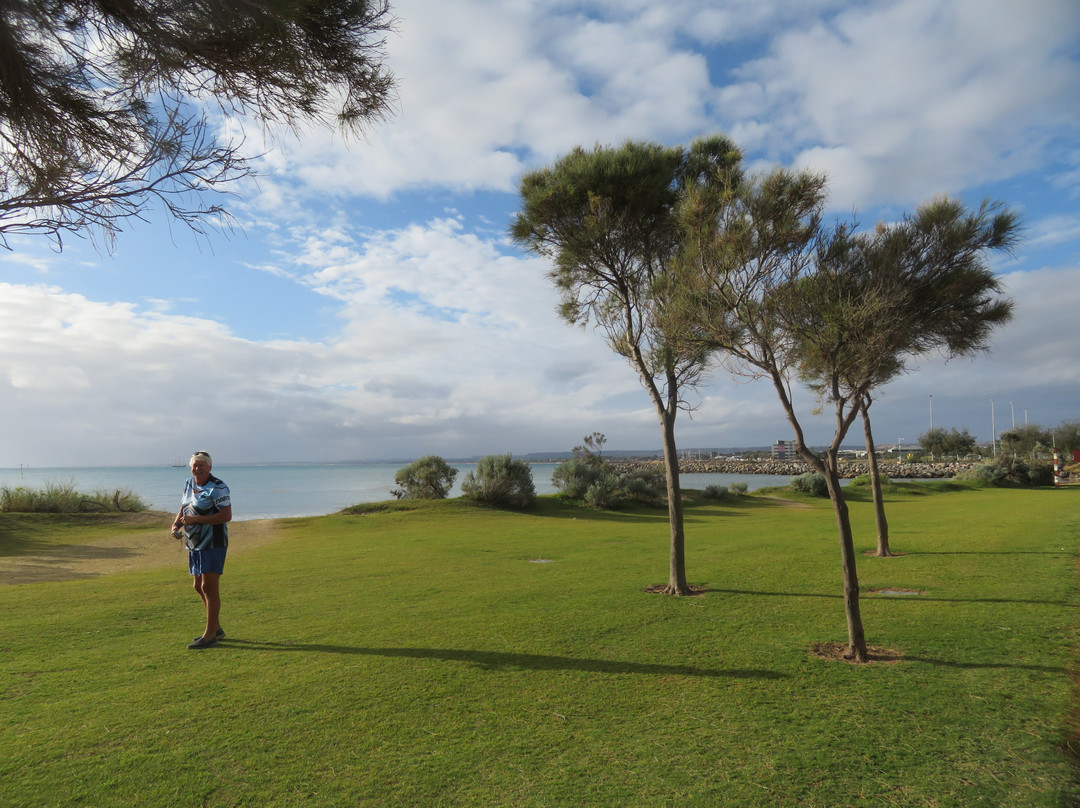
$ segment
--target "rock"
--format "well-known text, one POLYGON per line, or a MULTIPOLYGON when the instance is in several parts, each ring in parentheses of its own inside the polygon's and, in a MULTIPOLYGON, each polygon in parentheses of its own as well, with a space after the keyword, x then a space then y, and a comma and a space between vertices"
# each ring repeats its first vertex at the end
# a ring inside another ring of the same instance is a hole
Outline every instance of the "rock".
MULTIPOLYGON (((680 462, 680 473, 756 474, 787 476, 797 476, 813 470, 803 461, 709 459, 711 460, 685 460, 680 462)), ((879 469, 882 474, 892 479, 925 479, 950 478, 959 472, 978 464, 971 462, 914 463, 897 463, 889 461, 879 461, 879 469)), ((869 462, 864 460, 842 460, 839 467, 840 478, 848 479, 869 473, 869 462)), ((611 462, 612 466, 621 472, 641 468, 662 467, 662 460, 620 460, 611 462)))

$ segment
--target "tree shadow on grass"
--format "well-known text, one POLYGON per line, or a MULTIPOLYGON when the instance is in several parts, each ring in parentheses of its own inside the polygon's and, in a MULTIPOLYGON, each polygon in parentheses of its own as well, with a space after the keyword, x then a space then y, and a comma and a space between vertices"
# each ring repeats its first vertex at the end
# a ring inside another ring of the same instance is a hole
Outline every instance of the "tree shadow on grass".
POLYGON ((971 669, 1008 669, 1023 670, 1041 673, 1047 673, 1059 676, 1069 673, 1068 669, 1063 666, 1040 665, 1011 662, 967 662, 909 655, 905 655, 901 658, 905 661, 916 662, 944 667, 966 670, 971 669))
POLYGON ((242 650, 358 655, 464 662, 484 670, 558 670, 615 674, 651 675, 749 679, 776 679, 789 678, 787 674, 761 669, 713 669, 684 665, 653 664, 517 653, 504 653, 458 649, 374 647, 357 647, 315 643, 311 644, 234 639, 230 637, 222 646, 242 650))
MULTIPOLYGON (((1056 600, 1048 600, 1013 598, 946 598, 921 595, 913 596, 901 596, 878 594, 873 594, 863 591, 860 595, 860 600, 888 600, 910 602, 982 603, 987 604, 1024 604, 1058 606, 1064 608, 1078 608, 1077 604, 1056 600)), ((773 597, 842 599, 842 594, 757 591, 751 590, 725 589, 709 587, 704 590, 707 594, 712 592, 725 594, 773 597)))

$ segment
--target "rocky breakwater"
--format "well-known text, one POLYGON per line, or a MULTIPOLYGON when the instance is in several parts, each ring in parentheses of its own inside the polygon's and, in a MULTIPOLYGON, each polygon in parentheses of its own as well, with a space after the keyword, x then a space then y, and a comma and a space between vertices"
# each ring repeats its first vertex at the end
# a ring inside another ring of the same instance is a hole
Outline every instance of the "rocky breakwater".
MULTIPOLYGON (((794 476, 813 471, 806 463, 799 461, 710 459, 706 460, 681 460, 680 473, 703 473, 794 476)), ((951 478, 960 471, 971 467, 974 463, 960 462, 922 463, 899 463, 887 461, 879 461, 879 469, 882 474, 892 479, 926 479, 951 478)), ((852 478, 869 473, 869 463, 864 460, 842 460, 839 469, 841 478, 852 478)), ((662 468, 662 460, 619 460, 611 462, 614 467, 621 471, 653 467, 662 468)))

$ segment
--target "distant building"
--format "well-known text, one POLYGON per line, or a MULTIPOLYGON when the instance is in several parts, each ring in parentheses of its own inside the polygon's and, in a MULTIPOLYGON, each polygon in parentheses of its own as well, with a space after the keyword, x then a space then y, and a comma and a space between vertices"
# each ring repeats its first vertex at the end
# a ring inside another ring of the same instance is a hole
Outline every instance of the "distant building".
POLYGON ((789 442, 782 440, 777 440, 773 445, 771 449, 771 457, 775 460, 785 460, 789 459, 792 447, 790 447, 789 442))

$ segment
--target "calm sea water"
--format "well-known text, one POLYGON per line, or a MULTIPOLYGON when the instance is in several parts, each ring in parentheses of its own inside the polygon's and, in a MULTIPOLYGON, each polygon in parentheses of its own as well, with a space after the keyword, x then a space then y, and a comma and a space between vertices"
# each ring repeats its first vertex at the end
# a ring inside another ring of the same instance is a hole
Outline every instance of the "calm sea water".
MULTIPOLYGON (((321 515, 332 513, 354 504, 392 499, 395 472, 404 464, 293 465, 223 466, 214 468, 214 473, 229 485, 233 503, 234 518, 240 520, 321 515)), ((65 468, 0 469, 0 486, 40 488, 48 483, 71 484, 78 490, 87 492, 129 490, 138 495, 151 509, 172 512, 177 509, 188 471, 183 467, 75 467, 65 468)), ((701 490, 708 485, 730 485, 737 481, 745 482, 750 490, 787 484, 789 477, 774 475, 682 474, 682 488, 701 490)), ((555 493, 550 477, 556 464, 531 464, 537 494, 555 493)), ((452 496, 460 495, 460 481, 476 464, 453 464, 459 471, 452 496)))

